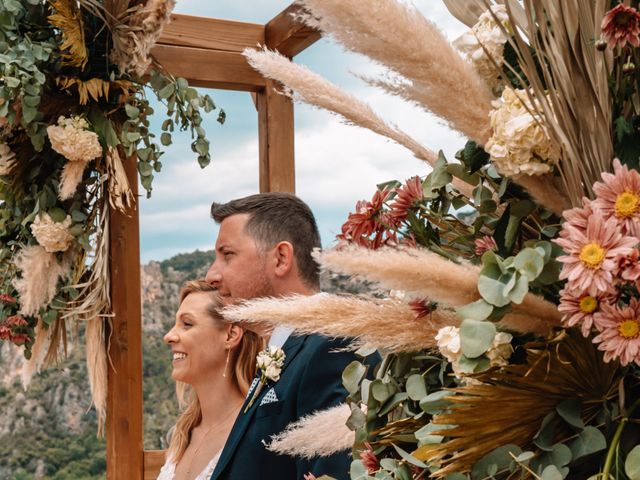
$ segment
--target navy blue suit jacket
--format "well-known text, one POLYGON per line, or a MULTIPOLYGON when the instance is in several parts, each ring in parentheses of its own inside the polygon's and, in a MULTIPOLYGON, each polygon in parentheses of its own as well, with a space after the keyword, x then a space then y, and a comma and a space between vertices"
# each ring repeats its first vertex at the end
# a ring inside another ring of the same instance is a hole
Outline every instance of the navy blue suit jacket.
POLYGON ((318 335, 292 336, 284 343, 285 361, 278 382, 267 382, 250 409, 244 413, 254 390, 250 391, 231 432, 210 480, 301 480, 306 473, 312 473, 318 477, 325 474, 330 475, 340 480, 349 478, 350 452, 344 452, 328 457, 320 457, 308 460, 277 454, 267 450, 264 445, 270 442, 271 436, 283 431, 289 423, 314 412, 335 406, 346 399, 347 393, 342 384, 341 374, 345 367, 357 357, 351 352, 333 352, 348 345, 345 340, 332 340, 318 335), (271 389, 269 403, 259 404, 271 389))

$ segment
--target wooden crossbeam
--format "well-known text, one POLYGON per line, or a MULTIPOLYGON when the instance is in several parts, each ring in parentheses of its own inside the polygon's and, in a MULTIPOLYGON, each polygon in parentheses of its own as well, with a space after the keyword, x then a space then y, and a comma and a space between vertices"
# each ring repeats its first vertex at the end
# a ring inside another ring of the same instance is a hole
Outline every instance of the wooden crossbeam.
POLYGON ((233 52, 241 52, 247 47, 254 47, 258 44, 263 45, 265 42, 264 25, 251 23, 177 14, 171 14, 171 21, 165 28, 158 42, 160 44, 233 52))
POLYGON ((296 4, 292 4, 271 20, 265 26, 265 40, 266 44, 269 48, 277 50, 282 54, 291 58, 298 54, 321 38, 321 32, 315 29, 311 28, 296 20, 296 15, 303 11, 302 7, 296 4))

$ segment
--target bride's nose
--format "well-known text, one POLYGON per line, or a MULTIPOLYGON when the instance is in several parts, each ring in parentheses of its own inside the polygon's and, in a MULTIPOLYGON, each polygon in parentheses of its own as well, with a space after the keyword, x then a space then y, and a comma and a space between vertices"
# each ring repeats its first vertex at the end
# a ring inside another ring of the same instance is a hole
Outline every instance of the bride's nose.
POLYGON ((175 327, 173 327, 164 335, 163 339, 166 344, 174 343, 178 340, 178 336, 176 332, 175 331, 175 327))

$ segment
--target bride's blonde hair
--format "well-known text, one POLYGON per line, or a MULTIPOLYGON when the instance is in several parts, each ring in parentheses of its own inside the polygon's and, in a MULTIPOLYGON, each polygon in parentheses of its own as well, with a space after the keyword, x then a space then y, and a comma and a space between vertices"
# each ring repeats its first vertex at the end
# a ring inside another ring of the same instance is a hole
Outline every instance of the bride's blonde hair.
MULTIPOLYGON (((177 381, 176 390, 179 406, 182 411, 173 429, 167 454, 176 464, 180 461, 190 441, 192 429, 199 425, 202 419, 200 402, 195 392, 187 383, 177 381)), ((256 356, 264 347, 264 341, 258 335, 246 329, 238 347, 232 351, 229 363, 235 366, 232 370, 233 378, 243 395, 247 394, 250 383, 256 375, 256 356)), ((210 301, 207 311, 213 321, 222 325, 224 321, 218 310, 223 306, 220 296, 214 287, 202 280, 186 282, 180 293, 180 305, 188 295, 198 292, 209 293, 210 301)))

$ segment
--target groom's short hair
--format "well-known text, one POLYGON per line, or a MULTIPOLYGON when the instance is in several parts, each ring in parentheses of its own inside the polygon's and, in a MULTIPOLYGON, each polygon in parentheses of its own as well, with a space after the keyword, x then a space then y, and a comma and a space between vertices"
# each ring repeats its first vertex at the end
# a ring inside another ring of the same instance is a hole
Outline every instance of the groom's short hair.
POLYGON ((251 195, 220 204, 214 202, 211 207, 211 215, 218 224, 228 217, 238 214, 250 214, 245 229, 255 239, 258 246, 264 250, 270 249, 280 241, 289 241, 294 246, 294 254, 301 278, 310 286, 319 287, 319 266, 312 256, 313 249, 321 247, 320 236, 314 216, 307 204, 293 194, 276 192, 270 192, 251 195))

